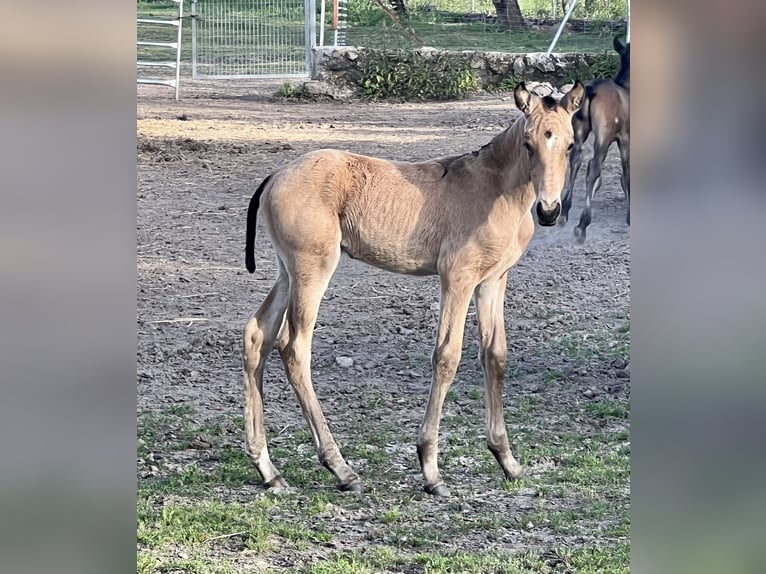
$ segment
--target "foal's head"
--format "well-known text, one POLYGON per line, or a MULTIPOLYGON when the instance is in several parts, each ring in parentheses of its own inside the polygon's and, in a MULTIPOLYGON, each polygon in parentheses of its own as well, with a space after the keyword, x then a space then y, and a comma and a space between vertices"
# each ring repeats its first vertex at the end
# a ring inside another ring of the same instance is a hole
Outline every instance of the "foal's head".
POLYGON ((560 103, 551 97, 540 98, 531 94, 521 82, 514 91, 515 104, 526 117, 526 123, 523 146, 525 151, 529 156, 531 179, 537 196, 536 207, 539 223, 544 226, 553 226, 561 212, 561 192, 564 187, 568 166, 569 154, 574 142, 574 136, 571 118, 581 104, 585 91, 583 84, 577 81, 567 97, 560 103))

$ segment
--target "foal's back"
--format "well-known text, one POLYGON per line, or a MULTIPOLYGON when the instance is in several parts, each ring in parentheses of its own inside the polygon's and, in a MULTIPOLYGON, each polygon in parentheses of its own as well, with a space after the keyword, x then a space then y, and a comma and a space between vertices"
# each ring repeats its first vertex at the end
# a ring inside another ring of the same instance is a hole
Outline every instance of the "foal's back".
POLYGON ((495 220, 505 220, 510 207, 504 198, 498 198, 497 181, 487 169, 480 169, 469 153, 464 160, 433 160, 421 162, 396 162, 333 149, 322 149, 307 154, 277 171, 261 202, 273 241, 287 252, 311 251, 321 253, 338 246, 351 257, 393 272, 417 275, 438 274, 440 255, 445 247, 453 250, 490 232, 503 235, 493 242, 508 247, 515 225, 489 225, 495 220))

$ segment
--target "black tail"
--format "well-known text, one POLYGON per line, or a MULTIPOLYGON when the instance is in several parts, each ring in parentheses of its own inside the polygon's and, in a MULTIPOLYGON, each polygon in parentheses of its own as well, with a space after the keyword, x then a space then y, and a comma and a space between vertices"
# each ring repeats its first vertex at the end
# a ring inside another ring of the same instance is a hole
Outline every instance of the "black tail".
POLYGON ((249 273, 255 272, 254 248, 256 231, 257 211, 259 206, 260 198, 267 184, 271 178, 270 174, 256 190, 250 201, 247 214, 245 255, 246 267, 249 273))

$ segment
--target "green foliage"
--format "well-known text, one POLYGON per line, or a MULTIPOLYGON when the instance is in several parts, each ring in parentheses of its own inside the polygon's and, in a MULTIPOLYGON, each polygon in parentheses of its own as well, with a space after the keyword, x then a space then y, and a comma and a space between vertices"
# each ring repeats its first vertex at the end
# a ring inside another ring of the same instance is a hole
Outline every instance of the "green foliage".
POLYGON ((496 89, 500 91, 513 91, 516 87, 522 80, 515 76, 509 76, 500 81, 496 86, 496 89))
POLYGON ((286 99, 307 99, 311 98, 310 94, 308 93, 303 84, 294 85, 289 81, 285 81, 280 87, 275 94, 275 97, 286 99))
POLYGON ((596 54, 591 68, 592 72, 596 78, 614 78, 620 70, 620 56, 613 51, 605 51, 596 54))
POLYGON ((578 58, 575 69, 570 69, 565 78, 566 83, 572 83, 576 80, 586 83, 594 79, 615 78, 620 68, 620 58, 617 53, 610 49, 596 52, 587 57, 582 53, 578 58))
POLYGON ((428 57, 416 52, 401 51, 394 54, 379 54, 367 53, 359 66, 361 74, 359 85, 364 96, 372 100, 393 99, 405 101, 414 100, 438 100, 461 99, 470 93, 477 90, 479 86, 478 80, 467 62, 459 61, 440 55, 428 57))

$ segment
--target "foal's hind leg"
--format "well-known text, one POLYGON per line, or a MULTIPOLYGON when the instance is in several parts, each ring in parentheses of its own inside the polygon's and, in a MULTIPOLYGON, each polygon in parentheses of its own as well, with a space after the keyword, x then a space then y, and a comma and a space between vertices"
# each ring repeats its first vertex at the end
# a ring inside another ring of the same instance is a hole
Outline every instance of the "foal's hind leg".
POLYGON ((578 225, 574 228, 574 233, 578 243, 581 244, 585 242, 586 236, 586 228, 591 222, 591 204, 593 196, 600 187, 602 166, 606 158, 609 146, 611 142, 604 143, 598 137, 598 132, 595 132, 596 138, 594 144, 594 154, 589 162, 586 177, 586 201, 578 225))
POLYGON ((279 349, 288 377, 300 404, 304 417, 309 425, 320 463, 335 475, 340 489, 360 493, 364 490, 358 476, 345 462, 330 431, 313 387, 310 367, 313 332, 321 300, 340 259, 340 248, 336 247, 334 252, 323 256, 297 253, 290 270, 291 277, 290 296, 284 330, 280 338, 279 349))
POLYGON ((626 221, 627 225, 630 225, 630 159, 629 142, 628 138, 622 137, 618 137, 617 141, 621 157, 622 169, 621 183, 627 204, 627 214, 626 221))
POLYGON ((280 262, 278 277, 269 294, 258 310, 255 316, 249 320, 244 330, 243 343, 244 382, 245 392, 245 418, 246 452, 259 471, 266 487, 287 487, 286 483, 271 461, 267 447, 263 413, 263 379, 265 364, 283 321, 288 301, 289 289, 289 277, 280 262))
POLYGON ((503 399, 502 392, 505 379, 507 351, 504 321, 504 302, 507 277, 507 273, 497 280, 486 281, 477 287, 474 294, 480 337, 480 350, 479 357, 485 381, 486 403, 486 441, 489 449, 495 457, 509 480, 522 476, 523 469, 513 456, 510 447, 503 414, 503 399))

